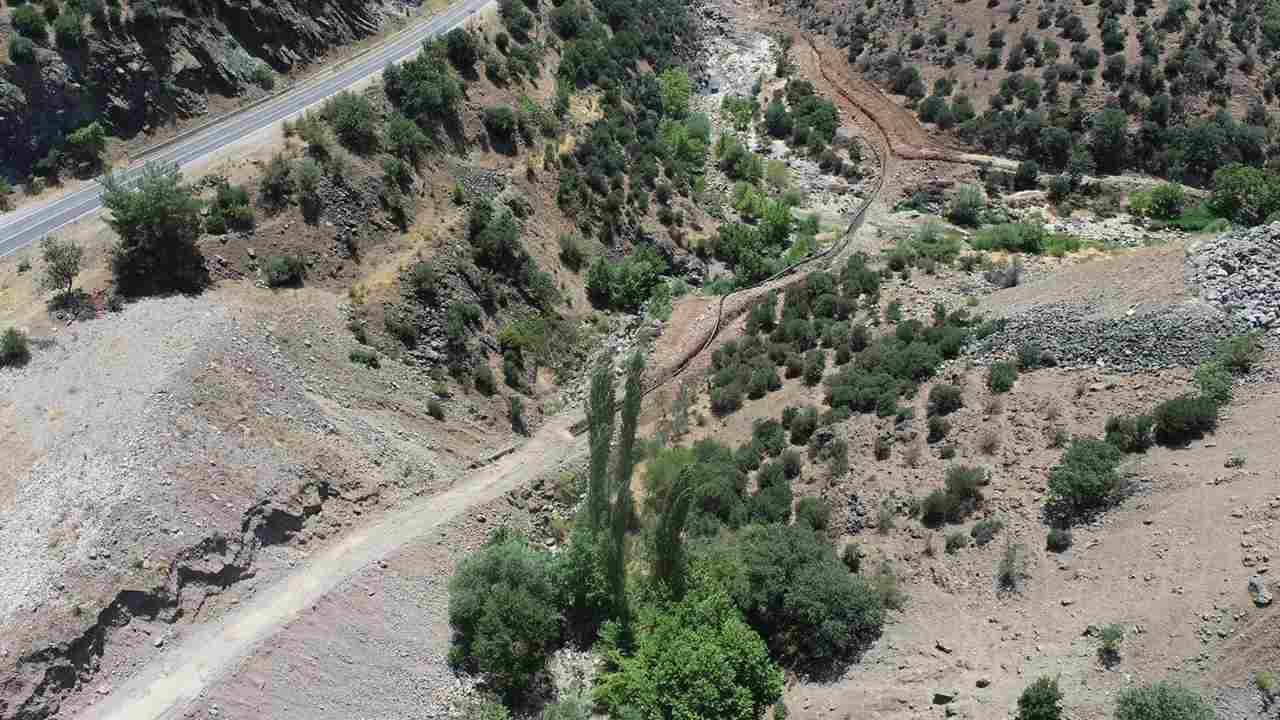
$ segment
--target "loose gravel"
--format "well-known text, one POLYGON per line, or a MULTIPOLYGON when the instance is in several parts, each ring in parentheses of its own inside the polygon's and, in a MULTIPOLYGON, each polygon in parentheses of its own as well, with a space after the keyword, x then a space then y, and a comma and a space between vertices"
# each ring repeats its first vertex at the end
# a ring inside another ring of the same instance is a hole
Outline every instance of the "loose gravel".
POLYGON ((1235 230, 1198 243, 1189 250, 1186 265, 1189 284, 1199 289, 1202 298, 1256 328, 1267 329, 1280 329, 1280 222, 1266 226, 1235 230))
POLYGON ((1015 353, 1024 343, 1036 343, 1044 351, 1052 354, 1058 365, 1070 367, 1095 366, 1126 372, 1167 368, 1177 366, 1192 367, 1210 357, 1219 341, 1243 330, 1242 324, 1209 307, 1197 305, 1168 306, 1116 318, 1102 317, 1096 305, 1082 303, 1055 303, 1034 306, 1007 319, 1002 329, 972 344, 969 351, 978 357, 1015 353))

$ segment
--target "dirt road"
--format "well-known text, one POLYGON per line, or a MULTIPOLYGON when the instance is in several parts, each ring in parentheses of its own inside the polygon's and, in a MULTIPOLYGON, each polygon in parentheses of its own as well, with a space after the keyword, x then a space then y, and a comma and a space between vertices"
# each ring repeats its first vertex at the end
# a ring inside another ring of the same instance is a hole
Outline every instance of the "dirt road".
POLYGON ((411 542, 448 523, 468 508, 495 498, 549 470, 571 455, 578 443, 568 429, 579 416, 568 411, 551 419, 523 446, 472 475, 447 492, 420 499, 376 523, 357 530, 297 568, 284 580, 264 588, 236 611, 199 628, 150 662, 102 701, 79 713, 81 720, 146 720, 176 717, 210 685, 306 609, 363 568, 382 559, 411 542))

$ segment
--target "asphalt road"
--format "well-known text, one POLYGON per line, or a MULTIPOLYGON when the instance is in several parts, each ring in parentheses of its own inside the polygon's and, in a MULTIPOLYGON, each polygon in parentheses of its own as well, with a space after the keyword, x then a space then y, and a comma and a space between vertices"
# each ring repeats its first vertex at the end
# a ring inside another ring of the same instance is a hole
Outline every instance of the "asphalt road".
MULTIPOLYGON (((144 157, 144 162, 175 164, 180 167, 228 147, 257 131, 267 128, 367 78, 380 73, 388 64, 401 62, 416 55, 425 40, 452 29, 492 0, 460 0, 442 13, 398 33, 389 41, 370 50, 332 71, 328 71, 260 104, 220 119, 199 130, 144 157)), ((10 213, 0 214, 0 258, 9 255, 66 225, 93 213, 102 207, 100 186, 96 182, 41 205, 32 205, 10 213)), ((121 172, 127 185, 141 174, 142 162, 121 172)))

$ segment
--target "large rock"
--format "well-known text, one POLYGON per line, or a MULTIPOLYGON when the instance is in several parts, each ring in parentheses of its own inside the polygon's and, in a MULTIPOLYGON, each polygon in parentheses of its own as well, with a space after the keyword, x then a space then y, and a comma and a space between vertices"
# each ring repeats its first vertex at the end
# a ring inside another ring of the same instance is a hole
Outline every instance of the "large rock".
POLYGON ((1262 576, 1256 575, 1250 578, 1248 582, 1248 591, 1254 603, 1259 607, 1268 607, 1273 601, 1273 596, 1267 587, 1265 579, 1262 576))

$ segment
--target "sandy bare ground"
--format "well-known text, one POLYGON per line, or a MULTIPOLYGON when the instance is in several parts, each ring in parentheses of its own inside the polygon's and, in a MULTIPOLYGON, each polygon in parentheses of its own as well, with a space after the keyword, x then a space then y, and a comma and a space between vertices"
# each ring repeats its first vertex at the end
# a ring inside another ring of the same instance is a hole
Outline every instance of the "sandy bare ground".
POLYGON ((155 658, 100 703, 88 705, 76 716, 87 720, 140 720, 175 716, 244 657, 265 645, 278 631, 362 569, 385 558, 403 546, 449 523, 469 508, 499 496, 540 473, 547 471, 571 454, 578 443, 568 429, 577 416, 567 412, 547 423, 523 447, 477 472, 451 490, 413 502, 376 523, 354 531, 299 567, 282 581, 262 590, 251 600, 219 620, 199 628, 155 658))

